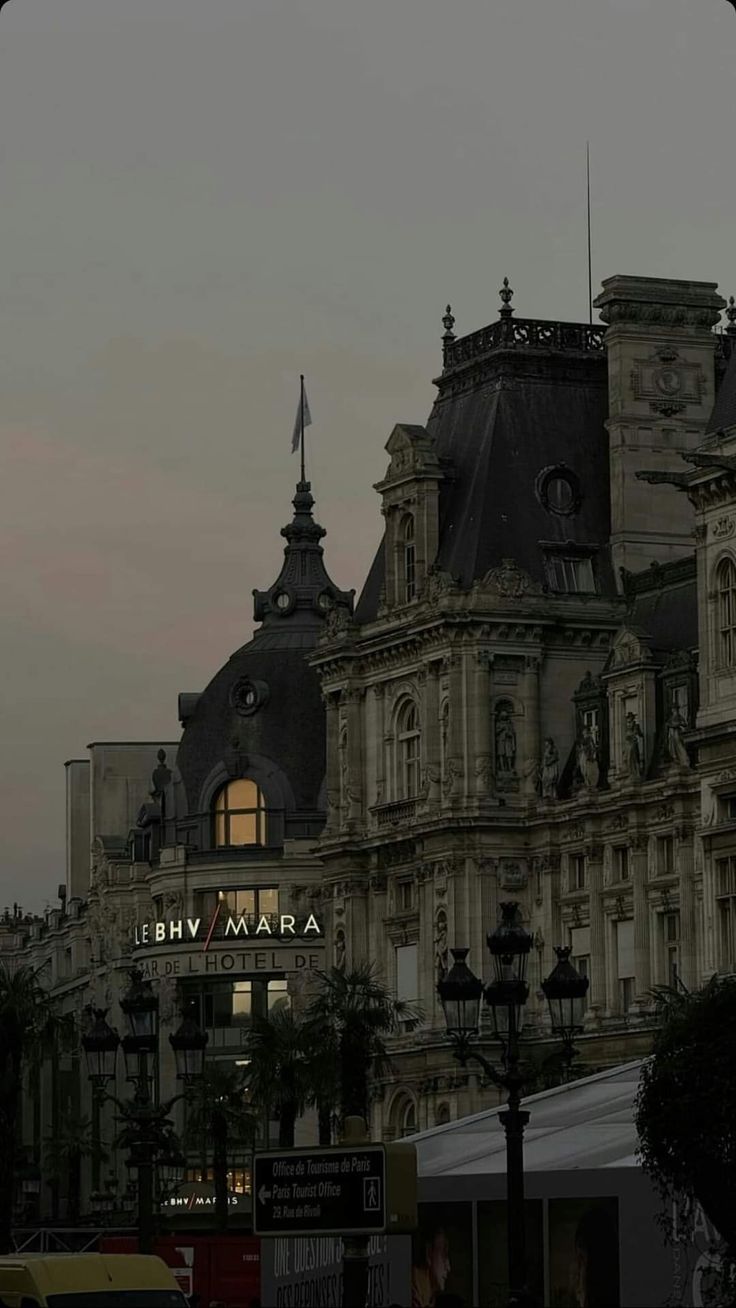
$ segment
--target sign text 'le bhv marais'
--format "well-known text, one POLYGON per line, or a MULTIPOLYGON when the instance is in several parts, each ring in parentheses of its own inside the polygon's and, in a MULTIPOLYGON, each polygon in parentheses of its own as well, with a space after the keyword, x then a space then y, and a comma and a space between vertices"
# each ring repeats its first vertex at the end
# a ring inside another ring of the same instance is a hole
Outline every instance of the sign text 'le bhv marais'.
POLYGON ((314 969, 320 965, 320 957, 308 952, 310 944, 322 943, 323 928, 313 913, 298 916, 294 914, 231 914, 219 903, 210 920, 195 916, 139 923, 132 929, 134 950, 165 952, 167 957, 151 958, 142 966, 152 975, 181 975, 197 973, 314 969))

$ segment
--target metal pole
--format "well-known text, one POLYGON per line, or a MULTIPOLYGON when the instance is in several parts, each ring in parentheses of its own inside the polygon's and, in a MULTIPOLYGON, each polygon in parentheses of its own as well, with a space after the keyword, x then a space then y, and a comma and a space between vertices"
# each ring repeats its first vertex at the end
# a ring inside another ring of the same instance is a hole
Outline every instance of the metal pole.
POLYGON ((141 1110, 139 1125, 140 1133, 134 1156, 136 1160, 138 1179, 138 1216, 139 1252, 143 1254, 151 1254, 153 1250, 154 1226, 153 1197, 153 1150, 151 1142, 146 1138, 147 1134, 144 1124, 147 1122, 150 1099, 148 1079, 148 1060, 146 1052, 140 1054, 140 1074, 135 1096, 141 1110))
POLYGON ((506 1134, 507 1176, 507 1217, 508 1253, 509 1308, 527 1303, 525 1243, 523 1135, 530 1114, 520 1108, 522 1080, 519 1074, 518 1042, 514 1008, 509 1008, 509 1040, 505 1081, 508 1091, 507 1109, 498 1115, 506 1134))
MULTIPOLYGON (((343 1308, 365 1308, 368 1294, 369 1277, 368 1236, 358 1235, 343 1238, 343 1285, 342 1302, 343 1308)), ((343 1123, 341 1142, 344 1145, 359 1147, 370 1139, 365 1120, 361 1117, 347 1116, 343 1123)))

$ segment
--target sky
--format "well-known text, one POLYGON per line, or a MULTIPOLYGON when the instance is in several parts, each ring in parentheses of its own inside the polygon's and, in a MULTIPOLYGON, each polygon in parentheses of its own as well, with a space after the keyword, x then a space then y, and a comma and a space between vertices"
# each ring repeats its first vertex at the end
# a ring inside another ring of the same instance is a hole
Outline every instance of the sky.
POLYGON ((64 880, 64 764, 94 740, 176 740, 178 692, 200 690, 253 631, 251 592, 276 578, 298 469, 289 444, 303 371, 313 419, 307 456, 331 575, 339 586, 359 589, 382 528, 375 483, 388 463, 383 447, 395 422, 425 422, 441 363, 442 313, 450 300, 459 336, 496 320, 502 277, 509 276, 518 316, 586 320, 585 142, 590 139, 594 283, 618 273, 713 281, 734 294, 736 13, 726 0, 280 0, 9 0, 0 14, 0 620, 3 674, 0 680, 0 902, 41 910, 64 880))

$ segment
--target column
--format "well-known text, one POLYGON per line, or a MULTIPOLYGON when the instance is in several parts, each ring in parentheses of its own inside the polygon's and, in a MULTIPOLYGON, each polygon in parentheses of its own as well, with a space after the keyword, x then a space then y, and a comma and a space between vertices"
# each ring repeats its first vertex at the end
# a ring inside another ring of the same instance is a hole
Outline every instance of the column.
POLYGON ((694 838, 692 826, 679 826, 674 833, 677 842, 676 857, 679 875, 679 914, 680 930, 679 969, 678 974, 684 985, 690 990, 696 983, 697 962, 696 957, 696 931, 694 883, 694 838))
POLYGON ((648 838, 642 835, 633 837, 630 845, 633 897, 635 989, 634 1004, 637 1011, 641 1013, 647 1011, 652 1005, 648 994, 651 986, 651 956, 650 919, 647 889, 648 863, 648 838))
POLYGON ((491 731, 491 696, 490 673, 493 655, 487 652, 478 650, 476 654, 474 669, 472 699, 469 708, 469 715, 474 724, 474 766, 476 795, 480 798, 489 797, 493 791, 493 765, 491 731))
POLYGON ((519 770, 524 779, 524 791, 531 796, 537 794, 537 781, 541 759, 540 734, 540 706, 539 675, 542 659, 537 655, 525 656, 522 688, 522 692, 525 709, 524 732, 524 757, 519 770))
POLYGON ((608 1002, 606 980, 606 927, 603 903, 603 848, 599 845, 589 845, 586 849, 586 862, 589 887, 590 923, 590 968, 589 1012, 596 1022, 605 1014, 608 1002))
POLYGON ((347 802, 348 824, 352 827, 361 822, 362 816, 364 790, 361 718, 365 689, 358 687, 353 687, 343 695, 343 701, 346 707, 347 741, 348 749, 347 766, 347 802))
POLYGON ((450 802, 462 796, 464 789, 464 753, 466 708, 464 696, 463 657, 461 649, 457 648, 449 657, 449 703, 450 707, 448 756, 443 784, 443 797, 446 802, 450 802))
POLYGON ((340 791, 339 730, 339 714, 338 703, 339 693, 332 692, 325 695, 326 723, 326 760, 327 820, 325 832, 331 832, 337 829, 339 821, 340 791))
POLYGON ((424 680, 423 708, 421 721, 422 733, 423 788, 425 802, 432 807, 439 805, 441 793, 441 760, 439 686, 440 662, 429 663, 423 670, 424 680))
POLYGON ((375 802, 377 806, 387 802, 386 758, 385 735, 385 686, 382 682, 372 687, 374 700, 374 730, 375 752, 375 802))

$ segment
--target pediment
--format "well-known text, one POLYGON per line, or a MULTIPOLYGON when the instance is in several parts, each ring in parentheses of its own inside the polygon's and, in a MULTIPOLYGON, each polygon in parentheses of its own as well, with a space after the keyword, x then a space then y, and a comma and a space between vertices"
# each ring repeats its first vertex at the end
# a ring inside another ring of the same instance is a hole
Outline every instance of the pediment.
POLYGON ((631 627, 624 627, 615 635, 605 670, 607 672, 638 665, 652 660, 652 654, 649 644, 649 639, 644 633, 631 627))
POLYGON ((402 476, 416 472, 439 472, 439 463, 434 439, 422 425, 398 424, 393 430, 386 444, 385 448, 391 460, 386 476, 387 480, 395 477, 402 476))

